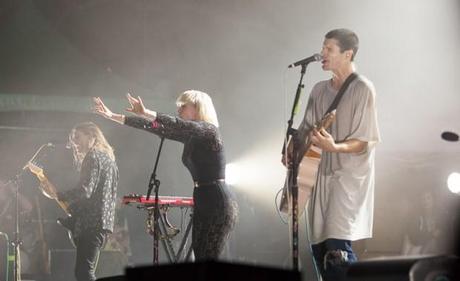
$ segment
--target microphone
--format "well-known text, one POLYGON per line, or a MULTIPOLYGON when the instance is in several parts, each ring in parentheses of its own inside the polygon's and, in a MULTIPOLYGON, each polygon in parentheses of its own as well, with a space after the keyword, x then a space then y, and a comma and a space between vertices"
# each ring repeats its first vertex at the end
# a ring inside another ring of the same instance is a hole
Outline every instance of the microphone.
POLYGON ((55 148, 55 145, 52 143, 50 142, 46 144, 46 146, 51 148, 55 148))
POLYGON ((318 61, 322 60, 322 56, 319 54, 317 53, 313 55, 304 59, 298 61, 294 63, 289 65, 288 68, 296 67, 297 66, 302 65, 306 65, 312 62, 318 61))

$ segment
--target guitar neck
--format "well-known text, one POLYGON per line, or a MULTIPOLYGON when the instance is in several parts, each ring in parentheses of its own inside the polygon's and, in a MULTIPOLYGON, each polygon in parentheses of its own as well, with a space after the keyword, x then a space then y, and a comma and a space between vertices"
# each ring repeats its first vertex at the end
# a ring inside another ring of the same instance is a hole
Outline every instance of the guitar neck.
MULTIPOLYGON (((299 162, 301 158, 302 157, 307 155, 312 157, 319 158, 321 157, 321 151, 319 148, 314 150, 312 150, 312 143, 310 138, 309 137, 310 131, 306 136, 306 140, 304 141, 304 145, 302 149, 300 151, 300 155, 299 162)), ((326 130, 331 126, 335 119, 336 115, 336 111, 335 110, 325 115, 322 119, 317 122, 316 123, 314 127, 318 130, 324 129, 326 130)))
POLYGON ((65 202, 61 201, 56 198, 55 200, 57 203, 64 211, 67 215, 70 215, 69 205, 65 202))
MULTIPOLYGON (((42 190, 46 189, 45 192, 50 193, 57 194, 57 190, 55 186, 50 182, 46 176, 42 173, 39 177, 37 174, 37 176, 39 179, 42 186, 42 190)), ((62 201, 57 198, 54 198, 54 199, 57 203, 64 211, 68 216, 70 214, 69 205, 67 202, 62 201)))

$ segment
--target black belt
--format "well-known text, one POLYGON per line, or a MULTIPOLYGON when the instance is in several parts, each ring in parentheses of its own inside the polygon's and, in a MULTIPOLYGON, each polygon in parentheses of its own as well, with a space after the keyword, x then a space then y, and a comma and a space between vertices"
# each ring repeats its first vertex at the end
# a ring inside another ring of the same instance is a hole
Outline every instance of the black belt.
POLYGON ((199 181, 194 181, 194 186, 195 188, 203 186, 215 185, 221 183, 225 183, 225 179, 215 179, 217 180, 203 182, 199 181))

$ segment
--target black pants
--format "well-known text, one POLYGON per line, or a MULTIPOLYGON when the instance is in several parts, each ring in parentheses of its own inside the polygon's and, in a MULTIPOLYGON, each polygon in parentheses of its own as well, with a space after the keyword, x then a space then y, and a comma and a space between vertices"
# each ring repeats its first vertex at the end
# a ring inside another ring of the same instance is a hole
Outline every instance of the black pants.
POLYGON ((83 231, 79 236, 76 242, 76 253, 75 276, 78 281, 92 281, 96 280, 95 274, 100 252, 100 251, 104 244, 106 237, 105 232, 97 231, 83 231))
POLYGON ((237 204, 232 193, 224 183, 197 187, 194 190, 194 208, 192 234, 192 247, 196 260, 216 260, 222 252, 231 231, 234 227, 236 220, 238 211, 237 204))

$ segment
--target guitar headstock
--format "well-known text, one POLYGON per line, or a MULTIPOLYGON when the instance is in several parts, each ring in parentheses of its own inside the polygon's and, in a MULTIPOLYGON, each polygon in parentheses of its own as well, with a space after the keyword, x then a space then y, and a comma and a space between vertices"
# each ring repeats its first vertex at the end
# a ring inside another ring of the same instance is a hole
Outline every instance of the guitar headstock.
POLYGON ((39 164, 32 162, 34 161, 29 161, 26 165, 26 166, 31 172, 39 177, 44 175, 43 168, 38 165, 39 164))

